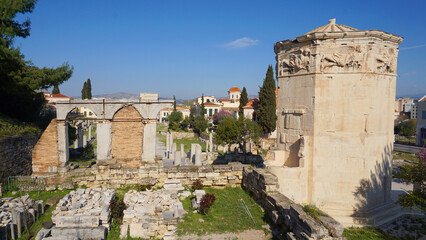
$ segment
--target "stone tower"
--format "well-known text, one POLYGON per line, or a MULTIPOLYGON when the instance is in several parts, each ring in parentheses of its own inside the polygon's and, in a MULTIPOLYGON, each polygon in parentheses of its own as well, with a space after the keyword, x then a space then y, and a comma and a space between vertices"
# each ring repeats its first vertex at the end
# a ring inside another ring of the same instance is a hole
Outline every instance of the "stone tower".
POLYGON ((277 129, 277 145, 278 149, 275 153, 275 160, 266 164, 268 169, 279 177, 280 192, 300 203, 313 203, 344 224, 361 223, 377 211, 390 206, 391 180, 391 165, 393 145, 393 122, 398 46, 404 38, 378 30, 362 31, 336 23, 335 19, 331 19, 327 25, 318 28, 294 39, 277 42, 274 47, 276 55, 276 70, 278 82, 277 129))

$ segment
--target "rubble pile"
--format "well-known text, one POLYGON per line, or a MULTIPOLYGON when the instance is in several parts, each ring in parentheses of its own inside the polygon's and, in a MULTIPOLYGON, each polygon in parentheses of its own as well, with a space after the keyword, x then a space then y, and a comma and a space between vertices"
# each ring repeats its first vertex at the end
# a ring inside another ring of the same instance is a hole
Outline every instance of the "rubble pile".
POLYGON ((124 201, 128 209, 124 210, 123 224, 121 227, 121 238, 126 237, 129 232, 131 237, 150 238, 162 238, 166 240, 175 239, 176 237, 175 233, 177 228, 177 220, 186 213, 181 202, 179 200, 177 190, 160 189, 162 190, 137 192, 132 190, 125 194, 124 201))
POLYGON ((46 236, 52 235, 51 236, 43 239, 67 239, 73 237, 80 239, 106 239, 108 231, 110 225, 111 215, 109 207, 110 205, 110 201, 115 198, 115 190, 96 188, 90 188, 86 189, 78 189, 64 196, 58 203, 55 210, 52 213, 52 220, 54 224, 50 233, 44 234, 46 236))
POLYGON ((25 228, 25 220, 28 228, 36 221, 40 215, 44 213, 44 208, 43 201, 41 200, 36 201, 30 198, 29 199, 29 195, 25 195, 21 197, 8 197, 0 199, 0 239, 7 239, 7 236, 12 236, 13 239, 18 239, 16 238, 21 237, 22 233, 25 228))

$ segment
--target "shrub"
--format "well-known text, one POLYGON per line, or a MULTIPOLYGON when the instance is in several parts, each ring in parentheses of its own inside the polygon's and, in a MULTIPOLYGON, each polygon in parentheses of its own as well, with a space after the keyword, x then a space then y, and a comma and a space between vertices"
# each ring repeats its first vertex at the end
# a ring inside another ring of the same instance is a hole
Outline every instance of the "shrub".
POLYGON ((220 124, 226 116, 231 117, 233 117, 233 115, 227 111, 224 110, 220 110, 220 111, 214 114, 213 117, 213 123, 217 125, 218 124, 220 124))
POLYGON ((169 125, 169 129, 175 130, 175 131, 179 130, 180 124, 183 119, 183 115, 182 112, 178 111, 173 111, 168 117, 169 125))
POLYGON ((194 132, 200 134, 205 131, 208 126, 208 122, 207 121, 204 117, 205 116, 196 116, 194 120, 193 127, 194 128, 194 132))
POLYGON ((202 214, 206 215, 208 212, 210 208, 214 203, 216 199, 215 198, 214 194, 205 194, 201 200, 200 204, 200 208, 199 209, 202 214))
POLYGON ((116 222, 120 225, 122 224, 124 213, 123 211, 126 209, 126 205, 124 203, 123 199, 122 199, 115 198, 110 201, 110 209, 111 215, 115 222, 116 222))
POLYGON ((204 186, 203 185, 201 180, 200 179, 196 179, 198 180, 194 181, 191 188, 193 189, 191 190, 199 190, 203 189, 204 186))
POLYGON ((138 191, 142 191, 151 190, 152 189, 152 185, 148 184, 141 184, 140 186, 139 184, 137 189, 138 191))

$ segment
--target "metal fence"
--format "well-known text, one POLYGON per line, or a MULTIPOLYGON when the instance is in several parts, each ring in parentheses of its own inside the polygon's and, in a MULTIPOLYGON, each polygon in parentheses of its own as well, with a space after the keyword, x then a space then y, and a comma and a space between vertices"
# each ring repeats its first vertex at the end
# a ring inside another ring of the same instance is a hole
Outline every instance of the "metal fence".
POLYGON ((6 187, 8 191, 41 191, 45 190, 46 186, 46 178, 41 177, 37 176, 10 176, 9 175, 8 180, 6 187))

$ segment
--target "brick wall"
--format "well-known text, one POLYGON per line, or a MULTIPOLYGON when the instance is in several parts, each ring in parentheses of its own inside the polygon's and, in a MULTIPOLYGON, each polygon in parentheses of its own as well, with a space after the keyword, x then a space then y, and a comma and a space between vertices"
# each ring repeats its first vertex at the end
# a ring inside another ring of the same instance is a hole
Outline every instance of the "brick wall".
POLYGON ((112 123, 112 132, 111 155, 116 159, 141 159, 142 152, 143 138, 143 125, 141 116, 135 108, 131 106, 129 106, 121 109, 115 114, 112 123))
POLYGON ((57 130, 57 123, 56 119, 53 119, 45 130, 35 146, 32 152, 32 169, 34 175, 42 175, 49 172, 49 167, 52 172, 59 166, 58 141, 57 130))
POLYGON ((8 176, 25 175, 31 175, 32 169, 31 152, 38 140, 40 135, 38 134, 31 135, 17 136, 6 137, 0 138, 0 184, 6 184, 8 176))

